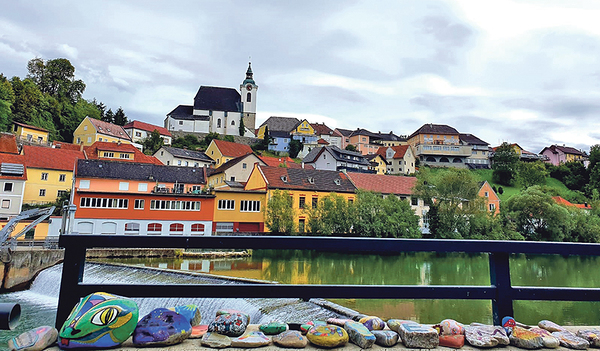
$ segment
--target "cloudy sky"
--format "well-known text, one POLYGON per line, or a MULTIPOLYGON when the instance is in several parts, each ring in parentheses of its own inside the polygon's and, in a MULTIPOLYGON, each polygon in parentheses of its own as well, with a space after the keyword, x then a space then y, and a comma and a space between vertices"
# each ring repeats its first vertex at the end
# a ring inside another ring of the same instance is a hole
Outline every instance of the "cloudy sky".
POLYGON ((35 57, 46 59, 68 58, 76 68, 76 76, 88 85, 83 97, 101 101, 114 110, 122 105, 129 118, 162 125, 166 114, 180 104, 191 104, 200 85, 240 88, 250 57, 258 90, 258 125, 270 116, 292 116, 325 123, 330 127, 410 134, 425 123, 448 124, 465 133, 472 133, 494 146, 504 141, 515 142, 534 153, 551 144, 564 144, 588 151, 590 145, 600 143, 600 0, 525 0, 515 1, 447 0, 331 1, 315 0, 293 1, 64 1, 5 1, 0 12, 0 74, 25 77, 27 61, 35 57))

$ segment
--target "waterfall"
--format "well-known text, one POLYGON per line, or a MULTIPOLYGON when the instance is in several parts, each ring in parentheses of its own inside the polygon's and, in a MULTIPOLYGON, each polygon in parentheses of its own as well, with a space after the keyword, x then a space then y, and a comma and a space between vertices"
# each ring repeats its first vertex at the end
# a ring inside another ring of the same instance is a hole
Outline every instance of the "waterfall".
MULTIPOLYGON (((251 323, 256 324, 266 323, 275 320, 291 322, 302 322, 333 317, 340 317, 340 314, 321 307, 314 303, 291 298, 236 298, 232 299, 218 298, 133 298, 138 304, 140 311, 140 317, 159 307, 171 307, 188 304, 194 304, 200 307, 203 325, 210 323, 219 309, 234 309, 247 313, 250 317, 251 323)), ((227 280, 183 272, 163 271, 141 267, 119 266, 87 262, 84 271, 83 282, 89 284, 223 284, 240 284, 240 282, 227 280)), ((22 295, 20 299, 26 300, 32 304, 42 304, 49 308, 55 308, 58 304, 58 298, 62 273, 62 264, 48 268, 41 272, 34 281, 30 289, 24 292, 14 293, 22 295)))

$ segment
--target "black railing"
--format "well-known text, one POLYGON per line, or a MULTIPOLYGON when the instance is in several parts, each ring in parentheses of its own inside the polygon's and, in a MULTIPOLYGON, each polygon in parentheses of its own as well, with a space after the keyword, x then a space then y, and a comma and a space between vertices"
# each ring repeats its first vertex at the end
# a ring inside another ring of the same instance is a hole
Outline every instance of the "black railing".
POLYGON ((283 298, 301 298, 305 300, 312 298, 425 299, 468 299, 491 300, 494 324, 499 325, 501 317, 513 315, 513 300, 600 301, 600 288, 564 288, 512 286, 509 265, 510 254, 547 254, 600 256, 600 244, 500 241, 353 238, 325 237, 240 236, 174 237, 136 237, 68 234, 60 237, 59 244, 65 251, 56 325, 59 329, 71 310, 80 298, 94 292, 103 291, 130 297, 184 297, 233 298, 238 297, 283 298), (368 285, 277 285, 251 284, 238 285, 235 289, 222 285, 182 285, 82 284, 86 248, 190 248, 213 249, 291 249, 354 253, 383 254, 395 254, 401 252, 446 252, 489 253, 490 286, 465 286, 429 285, 425 286, 395 285, 376 286, 368 285))

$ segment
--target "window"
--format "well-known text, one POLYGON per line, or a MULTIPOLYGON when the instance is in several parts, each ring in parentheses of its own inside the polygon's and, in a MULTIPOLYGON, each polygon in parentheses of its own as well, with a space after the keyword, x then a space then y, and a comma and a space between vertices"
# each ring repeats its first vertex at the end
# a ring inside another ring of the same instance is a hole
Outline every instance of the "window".
POLYGON ((231 176, 230 179, 230 181, 234 182, 235 180, 235 176, 231 176))
POLYGON ((100 198, 82 197, 80 200, 80 208, 102 208, 123 209, 128 209, 128 199, 104 198, 100 198))
POLYGON ((136 199, 134 202, 134 209, 141 209, 143 210, 145 206, 145 200, 143 199, 136 199))
POLYGON ((13 190, 13 183, 9 182, 5 183, 4 184, 4 192, 12 192, 13 190))
POLYGON ((193 225, 192 223, 191 229, 192 235, 199 233, 203 233, 205 229, 205 228, 204 224, 198 223, 194 223, 193 225))
POLYGON ((129 187, 129 182, 120 182, 119 185, 119 190, 122 191, 128 191, 129 187))
POLYGON ((158 223, 149 223, 147 227, 147 231, 152 234, 155 234, 162 231, 162 224, 158 223))
POLYGON ((247 93, 246 102, 251 102, 251 93, 247 93))
POLYGON ((232 127, 233 126, 235 126, 235 122, 233 119, 231 122, 232 127))
POLYGON ((58 198, 65 196, 67 192, 68 191, 62 190, 58 190, 57 193, 57 197, 60 197, 58 198))
POLYGON ((183 125, 183 121, 179 121, 179 125, 183 125))
POLYGON ((81 189, 89 189, 90 187, 90 180, 80 180, 79 187, 81 189))
POLYGON ((141 137, 142 135, 142 133, 138 131, 136 131, 135 134, 136 137, 141 137))
POLYGON ((77 144, 80 144, 81 143, 81 139, 79 136, 77 139, 77 144))
POLYGON ((103 155, 103 157, 108 158, 114 158, 114 152, 104 152, 103 155))
POLYGON ((44 181, 48 180, 48 173, 44 172, 42 173, 41 174, 41 180, 45 180, 44 181))
POLYGON ((9 209, 10 207, 10 200, 8 199, 3 199, 2 202, 1 207, 4 209, 9 209))
POLYGON ((139 183, 138 186, 138 191, 141 192, 146 192, 148 188, 148 184, 146 183, 139 183))
POLYGON ((184 229, 184 225, 180 223, 174 223, 170 225, 170 232, 174 232, 178 234, 182 234, 184 229))
POLYGON ((489 192, 486 191, 484 194, 485 194, 485 197, 489 197, 489 192))
POLYGON ((151 200, 150 205, 150 210, 168 210, 191 211, 200 211, 201 207, 201 201, 192 201, 170 200, 151 200))
POLYGON ((418 205, 418 198, 416 197, 411 197, 411 205, 416 206, 418 205))
POLYGON ((349 198, 348 200, 348 204, 351 205, 353 204, 354 200, 353 198, 349 198))
POLYGON ((489 210, 492 212, 496 211, 495 210, 495 204, 491 203, 490 205, 489 203, 489 210))
POLYGON ((247 169, 247 164, 245 163, 243 163, 242 166, 243 169, 247 169))
POLYGON ((259 212, 261 211, 260 206, 260 201, 245 200, 241 200, 243 201, 240 201, 240 211, 243 212, 259 212))
POLYGON ((181 166, 182 165, 182 161, 180 160, 178 160, 178 165, 181 166))
POLYGON ((46 196, 46 189, 40 189, 39 192, 39 196, 46 196))
POLYGON ((318 204, 318 197, 313 197, 312 200, 312 207, 313 209, 317 208, 318 204))
POLYGON ((235 201, 233 200, 219 200, 218 203, 218 209, 221 210, 234 210, 235 208, 235 201))
POLYGON ((140 227, 139 223, 130 222, 125 224, 125 230, 126 234, 135 234, 139 233, 140 227))
POLYGON ((88 137, 87 140, 88 143, 91 143, 92 139, 91 137, 88 137))
POLYGON ((37 139, 38 143, 41 143, 43 141, 43 137, 39 137, 38 135, 37 139))
POLYGON ((221 118, 217 119, 217 128, 221 128, 221 119, 219 119, 221 118))
POLYGON ((300 233, 304 233, 305 231, 305 219, 300 219, 299 222, 299 231, 300 233))
POLYGON ((88 127, 89 126, 85 125, 84 126, 83 130, 86 131, 87 131, 88 127))
POLYGON ((103 141, 103 138, 101 137, 100 136, 99 141, 103 141))
POLYGON ((121 153, 120 156, 121 159, 130 159, 130 154, 126 153, 121 153))
POLYGON ((304 196, 300 196, 299 199, 299 209, 304 209, 305 207, 305 198, 304 196))
POLYGON ((59 177, 59 182, 65 182, 66 180, 66 174, 60 174, 59 177))

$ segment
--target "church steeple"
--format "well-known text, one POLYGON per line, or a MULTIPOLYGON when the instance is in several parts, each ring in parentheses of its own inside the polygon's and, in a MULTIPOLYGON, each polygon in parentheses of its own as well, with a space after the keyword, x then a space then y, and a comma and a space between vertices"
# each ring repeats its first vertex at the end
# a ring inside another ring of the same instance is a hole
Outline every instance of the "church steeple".
POLYGON ((251 62, 249 62, 248 68, 246 74, 246 78, 243 82, 244 85, 248 83, 255 85, 255 81, 253 79, 253 74, 251 66, 251 62))

